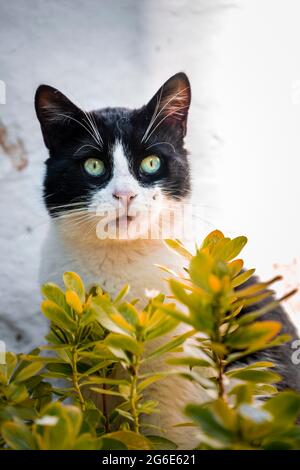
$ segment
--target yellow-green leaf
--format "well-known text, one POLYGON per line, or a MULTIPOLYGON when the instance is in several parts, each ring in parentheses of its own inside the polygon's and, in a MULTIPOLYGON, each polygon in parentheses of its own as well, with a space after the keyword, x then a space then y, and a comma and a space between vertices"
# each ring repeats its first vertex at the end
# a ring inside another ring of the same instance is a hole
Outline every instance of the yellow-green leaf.
POLYGON ((84 303, 85 299, 85 288, 83 283, 79 275, 74 272, 65 272, 63 276, 63 280, 67 291, 68 290, 75 291, 80 299, 81 303, 84 303))
POLYGON ((78 314, 82 314, 83 310, 82 304, 80 299, 78 295, 75 291, 67 290, 66 293, 66 300, 69 306, 78 314))
POLYGON ((62 308, 52 301, 48 300, 44 300, 41 305, 41 310, 44 315, 54 324, 62 328, 67 330, 72 331, 75 325, 75 323, 62 308))

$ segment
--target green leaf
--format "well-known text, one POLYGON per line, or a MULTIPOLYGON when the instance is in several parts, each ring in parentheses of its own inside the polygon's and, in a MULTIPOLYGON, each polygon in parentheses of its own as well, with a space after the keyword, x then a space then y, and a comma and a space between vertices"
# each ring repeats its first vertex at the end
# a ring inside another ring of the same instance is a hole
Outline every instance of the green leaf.
POLYGON ((104 437, 115 440, 120 441, 130 450, 150 450, 154 448, 150 441, 145 437, 139 434, 135 433, 131 431, 119 431, 108 434, 104 437))
POLYGON ((1 430, 2 436, 8 446, 15 450, 36 450, 37 446, 36 442, 33 436, 29 430, 26 425, 20 422, 5 422, 2 426, 1 430))
POLYGON ((90 433, 84 433, 77 438, 74 445, 73 444, 72 450, 97 450, 101 449, 102 442, 101 439, 97 439, 92 437, 90 433))
POLYGON ((84 423, 87 424, 90 431, 94 433, 97 428, 101 425, 105 423, 105 418, 102 412, 98 409, 94 408, 95 409, 86 409, 84 412, 84 423))
POLYGON ((159 304, 159 309, 173 317, 173 318, 179 322, 181 322, 194 326, 192 320, 185 314, 176 309, 174 304, 159 304))
POLYGON ((173 251, 183 257, 189 261, 192 259, 192 255, 183 245, 179 240, 166 239, 165 242, 166 245, 173 251))
POLYGON ((68 331, 73 331, 76 325, 76 324, 66 313, 62 308, 52 301, 48 300, 44 300, 41 305, 41 310, 44 315, 55 325, 59 326, 59 327, 68 331))
POLYGON ((71 422, 71 434, 73 438, 74 440, 78 434, 79 434, 83 419, 82 414, 80 409, 73 405, 68 405, 67 410, 67 414, 68 418, 71 422))
POLYGON ((205 367, 203 368, 210 367, 208 368, 214 367, 214 363, 207 360, 198 358, 191 356, 190 357, 186 356, 187 357, 176 357, 167 359, 167 363, 171 365, 186 366, 191 367, 189 368, 198 367, 205 367))
POLYGON ((281 323, 274 321, 262 321, 260 322, 256 322, 247 326, 241 327, 236 330, 226 338, 226 345, 227 345, 235 349, 245 349, 249 347, 253 348, 258 346, 265 345, 278 334, 281 328, 281 323))
POLYGON ((69 312, 69 310, 68 306, 66 302, 65 295, 61 288, 57 285, 54 283, 49 282, 49 283, 44 284, 41 289, 42 293, 47 299, 52 301, 62 308, 65 312, 69 312))
POLYGON ((240 272, 242 269, 244 264, 243 260, 239 259, 235 259, 237 260, 231 261, 232 262, 228 263, 228 267, 230 271, 230 274, 232 278, 236 277, 240 272))
POLYGON ((25 381, 31 377, 35 375, 43 368, 43 364, 36 362, 28 365, 21 369, 17 374, 15 378, 14 377, 14 382, 17 383, 25 381))
POLYGON ((203 250, 203 249, 213 247, 218 245, 220 241, 224 239, 224 235, 221 231, 217 230, 215 230, 213 231, 207 235, 202 244, 200 249, 203 250))
POLYGON ((82 304, 83 303, 85 302, 85 288, 83 283, 79 275, 74 272, 65 272, 63 275, 63 279, 65 286, 66 290, 70 290, 76 292, 82 304))
POLYGON ((231 371, 226 373, 227 376, 233 378, 246 381, 257 383, 262 383, 269 384, 276 383, 281 381, 281 376, 273 372, 267 370, 255 369, 249 369, 240 369, 231 371))
POLYGON ((90 384, 98 384, 117 385, 127 385, 131 383, 127 380, 125 379, 114 379, 109 377, 91 376, 87 381, 81 384, 81 385, 90 384))
POLYGON ((252 277, 255 271, 255 269, 251 269, 249 270, 244 272, 234 278, 231 283, 232 287, 237 287, 243 284, 252 277))
POLYGON ((164 437, 156 435, 147 435, 147 440, 148 438, 151 442, 155 450, 176 450, 178 447, 174 442, 164 437))
POLYGON ((113 352, 117 349, 128 351, 132 353, 137 355, 141 353, 142 351, 142 346, 132 337, 126 336, 128 335, 111 333, 104 339, 105 343, 109 349, 113 352))
POLYGON ((102 437, 101 438, 101 445, 100 450, 128 450, 128 447, 120 440, 115 439, 107 436, 109 436, 110 435, 106 435, 102 437))
POLYGON ((239 255, 239 254, 246 244, 247 242, 247 238, 243 236, 241 236, 233 239, 228 242, 220 253, 218 253, 218 257, 227 262, 230 261, 239 255))
POLYGON ((234 439, 234 435, 233 432, 227 429, 218 421, 213 411, 206 407, 199 405, 188 405, 185 410, 186 415, 199 425, 199 427, 202 432, 211 438, 219 440, 225 448, 232 444, 234 439))
POLYGON ((131 303, 125 302, 118 306, 119 311, 129 324, 135 327, 138 324, 139 320, 139 316, 138 311, 131 303))
POLYGON ((11 403, 20 403, 28 399, 29 395, 26 386, 22 384, 17 384, 11 383, 8 388, 6 392, 7 397, 11 403))
POLYGON ((67 405, 63 405, 59 402, 53 402, 43 409, 43 415, 40 421, 42 423, 36 425, 36 431, 41 437, 43 444, 43 449, 54 450, 66 450, 72 447, 74 440, 74 423, 77 427, 74 417, 74 413, 79 414, 80 412, 79 408, 74 412, 74 406, 67 405), (46 424, 49 418, 56 418, 56 421, 50 425, 46 424), (46 423, 42 425, 43 417, 46 423))
POLYGON ((108 389, 99 388, 93 387, 92 387, 89 389, 99 394, 104 395, 108 395, 122 397, 122 394, 118 392, 108 389))
POLYGON ((129 293, 130 287, 127 283, 119 292, 115 298, 114 301, 115 304, 117 304, 129 293))
POLYGON ((198 252, 197 255, 192 258, 189 268, 190 277, 194 284, 199 287, 209 292, 210 288, 208 278, 209 280, 209 275, 213 273, 214 261, 213 257, 206 253, 202 252, 198 252))
POLYGON ((63 360, 56 357, 39 356, 27 355, 23 355, 23 354, 19 357, 25 361, 28 361, 36 363, 41 363, 44 365, 45 363, 45 365, 49 363, 63 363, 67 362, 63 360))
POLYGON ((252 323, 259 318, 265 314, 279 306, 281 304, 277 301, 271 301, 273 302, 268 302, 268 304, 263 307, 259 308, 248 314, 244 314, 237 319, 238 324, 241 326, 250 323, 252 323))
MULTIPOLYGON (((93 312, 98 322, 106 329, 114 333, 126 334, 129 335, 128 331, 124 325, 122 326, 116 323, 115 319, 112 319, 112 315, 114 318, 121 317, 121 316, 115 306, 104 296, 99 296, 94 298, 91 302, 90 308, 93 312)), ((126 321, 124 318, 124 322, 126 325, 126 321)))
POLYGON ((6 359, 6 375, 9 380, 11 377, 17 365, 18 361, 16 354, 15 354, 11 352, 6 352, 5 361, 6 359))
POLYGON ((160 310, 159 310, 155 313, 160 314, 160 319, 156 322, 153 324, 150 323, 149 328, 148 326, 145 330, 145 334, 147 341, 152 340, 159 337, 164 336, 174 330, 178 325, 178 320, 174 318, 166 318, 164 313, 160 310))
POLYGON ((300 414, 300 394, 292 391, 284 391, 271 398, 263 405, 263 409, 269 412, 273 417, 275 423, 280 427, 294 424, 294 423, 300 414))
POLYGON ((152 359, 155 357, 160 356, 177 348, 181 345, 189 338, 195 334, 194 330, 192 330, 181 335, 177 336, 171 340, 161 346, 148 354, 146 357, 147 361, 148 359, 152 359))
POLYGON ((161 372, 159 373, 151 374, 151 375, 140 382, 138 386, 138 391, 139 393, 154 383, 165 378, 169 375, 171 375, 168 373, 161 372))

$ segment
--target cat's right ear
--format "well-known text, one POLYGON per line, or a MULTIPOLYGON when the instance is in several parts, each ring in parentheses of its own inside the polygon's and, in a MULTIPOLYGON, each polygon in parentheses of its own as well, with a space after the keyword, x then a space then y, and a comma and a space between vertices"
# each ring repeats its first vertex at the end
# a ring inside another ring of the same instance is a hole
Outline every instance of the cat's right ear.
POLYGON ((161 125, 166 126, 182 137, 186 135, 188 113, 191 101, 191 89, 189 80, 186 74, 182 72, 179 72, 167 80, 146 106, 146 109, 148 113, 149 126, 145 135, 147 140, 161 125))
POLYGON ((42 132, 45 144, 49 150, 55 150, 66 136, 71 129, 81 116, 82 111, 75 105, 63 94, 59 90, 47 85, 40 85, 37 90, 35 96, 35 108, 37 116, 40 122, 42 132))

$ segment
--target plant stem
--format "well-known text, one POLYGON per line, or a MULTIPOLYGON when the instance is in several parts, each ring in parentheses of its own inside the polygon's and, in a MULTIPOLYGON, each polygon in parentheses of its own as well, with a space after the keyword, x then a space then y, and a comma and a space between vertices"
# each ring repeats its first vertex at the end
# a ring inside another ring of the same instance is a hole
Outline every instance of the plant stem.
POLYGON ((77 364, 78 354, 76 348, 72 348, 72 369, 73 375, 72 373, 73 385, 75 390, 78 396, 79 402, 82 410, 84 411, 85 409, 85 402, 79 386, 78 375, 77 364))
MULTIPOLYGON (((224 365, 223 354, 214 353, 214 359, 216 364, 218 368, 218 397, 227 402, 227 397, 225 389, 224 380, 224 365)), ((214 307, 215 314, 215 318, 217 319, 215 327, 215 332, 213 340, 219 343, 223 343, 223 339, 220 334, 220 328, 223 322, 223 317, 221 313, 221 309, 218 297, 214 307)))
MULTIPOLYGON (((105 418, 105 432, 108 433, 109 433, 110 429, 109 428, 108 413, 107 404, 106 395, 104 392, 102 395, 102 407, 103 415, 105 418)), ((105 391, 106 387, 106 384, 103 384, 103 388, 105 391)))
POLYGON ((139 417, 137 409, 137 402, 138 402, 137 398, 138 394, 137 390, 138 382, 138 374, 140 362, 140 357, 136 355, 130 374, 131 372, 131 382, 130 401, 131 411, 133 419, 133 428, 134 432, 139 433, 140 428, 139 423, 139 417))
POLYGON ((224 381, 224 364, 222 358, 218 357, 218 362, 219 370, 218 381, 219 387, 218 396, 224 400, 227 401, 227 398, 225 390, 224 381))

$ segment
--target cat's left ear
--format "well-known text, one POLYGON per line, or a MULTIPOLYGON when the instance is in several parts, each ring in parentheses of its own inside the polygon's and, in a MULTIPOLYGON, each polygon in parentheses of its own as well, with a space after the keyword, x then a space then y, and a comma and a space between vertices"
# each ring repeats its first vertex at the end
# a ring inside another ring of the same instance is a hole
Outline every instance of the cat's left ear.
POLYGON ((189 80, 186 74, 182 72, 176 74, 169 79, 164 84, 152 98, 146 107, 147 111, 149 112, 150 122, 155 118, 155 121, 151 127, 152 130, 157 126, 161 124, 168 125, 173 127, 181 132, 183 137, 185 136, 187 127, 187 121, 188 113, 191 101, 191 89, 189 80))
POLYGON ((80 121, 83 117, 83 112, 62 93, 58 90, 48 85, 40 85, 37 90, 35 96, 35 105, 36 113, 41 125, 41 128, 45 144, 49 150, 56 150, 60 146, 62 142, 67 140, 71 136, 74 129, 80 125, 80 121))

